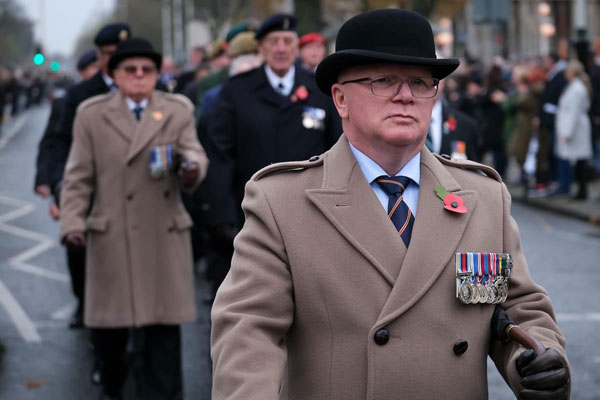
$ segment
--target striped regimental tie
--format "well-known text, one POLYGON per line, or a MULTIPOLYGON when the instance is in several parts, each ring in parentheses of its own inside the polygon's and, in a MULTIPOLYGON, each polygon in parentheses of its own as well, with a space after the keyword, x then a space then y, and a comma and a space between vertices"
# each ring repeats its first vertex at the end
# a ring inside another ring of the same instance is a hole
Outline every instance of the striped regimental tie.
POLYGON ((401 236, 401 237, 407 248, 410 242, 411 234, 414 223, 414 217, 411 211, 407 205, 403 200, 402 194, 411 181, 409 177, 401 176, 390 177, 388 176, 381 176, 374 179, 389 197, 388 204, 388 215, 401 236))

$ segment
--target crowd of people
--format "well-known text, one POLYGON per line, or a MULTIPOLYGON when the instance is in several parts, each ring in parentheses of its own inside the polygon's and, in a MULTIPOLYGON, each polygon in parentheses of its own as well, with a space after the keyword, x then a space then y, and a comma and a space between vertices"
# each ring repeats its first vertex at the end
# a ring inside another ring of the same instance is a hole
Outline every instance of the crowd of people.
MULTIPOLYGON (((146 39, 133 37, 128 24, 114 23, 103 27, 95 38, 96 49, 83 53, 77 65, 82 80, 53 101, 51 115, 39 148, 35 192, 54 199, 49 213, 59 221, 77 307, 70 324, 71 328, 91 327, 95 358, 92 382, 101 385, 104 398, 120 398, 129 368, 134 373, 140 398, 182 398, 181 347, 179 324, 195 319, 192 268, 202 260, 213 289, 204 299, 211 304, 234 262, 237 266, 218 303, 214 358, 218 359, 217 398, 230 398, 238 372, 229 366, 247 362, 230 353, 232 343, 247 349, 243 340, 227 342, 232 327, 258 342, 266 337, 259 330, 243 332, 248 321, 241 318, 239 326, 232 326, 227 313, 244 302, 240 289, 253 292, 270 279, 278 285, 247 302, 262 302, 275 310, 289 301, 291 280, 266 270, 265 281, 252 281, 250 268, 259 254, 267 264, 311 250, 309 260, 320 255, 318 231, 310 241, 310 230, 322 223, 297 220, 306 243, 297 248, 280 235, 295 237, 293 225, 266 214, 269 204, 283 210, 286 202, 304 208, 297 200, 299 192, 285 181, 298 179, 293 173, 323 165, 321 154, 336 148, 331 157, 349 168, 349 157, 368 157, 378 143, 360 140, 363 113, 375 112, 374 103, 358 106, 358 94, 351 98, 328 73, 349 75, 341 87, 368 86, 377 98, 413 95, 415 100, 431 100, 431 122, 419 122, 427 149, 453 159, 489 162, 495 170, 480 168, 495 181, 507 177, 509 159, 514 158, 521 169, 520 181, 535 195, 570 195, 573 174, 578 184, 575 199, 587 199, 586 184, 600 166, 600 66, 590 66, 590 79, 583 65, 565 53, 524 61, 512 67, 502 60, 485 67, 472 59, 445 63, 428 54, 400 56, 394 52, 413 51, 414 43, 377 47, 348 31, 331 59, 326 39, 316 31, 299 37, 294 15, 275 14, 258 25, 246 21, 233 25, 224 38, 190 50, 188 63, 180 69, 173 60, 158 53, 146 39), (247 182, 279 174, 281 191, 271 199, 247 182), (399 83, 388 76, 370 78, 384 73, 411 73, 394 94, 388 90, 399 83), (423 74, 424 65, 440 76, 415 79, 414 74, 423 74), (272 164, 285 166, 284 171, 258 172, 272 164), (400 63, 401 69, 375 67, 384 62, 400 63), (356 42, 365 48, 353 54, 356 42), (356 78, 362 70, 369 78, 356 78)), ((379 18, 422 24, 412 13, 385 13, 363 19, 380 41, 388 32, 376 25, 379 18)), ((560 349, 552 354, 552 368, 567 364, 562 355, 562 337, 549 317, 543 323, 558 339, 545 338, 545 345, 560 349)), ((278 352, 283 338, 293 347, 295 338, 282 333, 264 350, 278 352)), ((324 184, 347 184, 352 177, 340 170, 324 184)), ((337 196, 340 210, 351 203, 333 185, 327 195, 337 196)), ((306 313, 306 330, 302 345, 310 346, 310 316, 306 313)), ((416 204, 412 188, 405 196, 416 216, 416 204)), ((514 312, 526 325, 528 319, 519 314, 519 299, 512 298, 514 312)), ((376 345, 387 344, 382 328, 377 331, 376 345)), ((436 171, 443 166, 427 152, 427 159, 436 171)), ((533 291, 525 272, 514 275, 533 291)), ((326 197, 312 199, 328 215, 325 204, 326 197)), ((290 313, 276 315, 288 329, 290 313)), ((411 243, 419 243, 423 234, 417 227, 411 243)), ((240 307, 240 315, 266 310, 240 307)), ((266 311, 264 326, 278 322, 266 311)), ((319 177, 300 182, 309 190, 319 177)), ((387 194, 374 190, 387 209, 387 194)), ((520 359, 519 375, 532 358, 520 359)), ((464 179, 467 186, 492 185, 464 179)), ((306 288, 305 295, 329 297, 306 288)), ((287 390, 304 393, 294 382, 287 390)), ((302 297, 296 297, 296 306, 305 307, 302 297)), ((501 204, 501 198, 489 198, 490 204, 501 204)), ((342 225, 352 223, 340 216, 342 225)), ((286 213, 298 216, 297 209, 286 213)))

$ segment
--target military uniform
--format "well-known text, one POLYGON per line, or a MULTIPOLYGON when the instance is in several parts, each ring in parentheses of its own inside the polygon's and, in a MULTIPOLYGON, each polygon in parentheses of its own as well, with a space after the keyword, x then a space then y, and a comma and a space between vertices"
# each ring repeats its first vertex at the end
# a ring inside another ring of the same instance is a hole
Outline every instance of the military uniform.
POLYGON ((480 161, 479 148, 479 137, 477 129, 476 121, 467 114, 452 108, 442 99, 442 137, 440 153, 450 155, 454 154, 465 155, 470 161, 480 161))
POLYGON ((311 156, 321 154, 333 145, 341 133, 341 123, 331 99, 321 93, 316 86, 313 74, 300 68, 296 68, 294 86, 289 96, 283 96, 276 92, 268 81, 264 67, 260 67, 234 77, 224 85, 208 125, 207 150, 212 163, 207 180, 210 190, 213 224, 228 223, 240 226, 243 221, 240 206, 246 181, 259 169, 275 162, 307 159, 311 156))
POLYGON ((309 161, 279 164, 262 169, 248 183, 243 206, 247 222, 236 238, 231 270, 218 292, 212 311, 212 356, 214 364, 213 400, 330 399, 334 400, 459 399, 487 399, 487 359, 488 353, 516 394, 521 382, 514 363, 521 350, 516 344, 491 343, 491 319, 495 307, 490 304, 462 304, 456 297, 455 253, 468 251, 510 253, 514 261, 507 299, 502 305, 517 323, 548 347, 555 347, 564 355, 565 341, 556 324, 548 294, 531 280, 520 244, 518 230, 510 214, 510 197, 498 174, 488 167, 467 161, 450 161, 433 155, 425 148, 421 153, 419 204, 409 248, 405 246, 362 172, 344 136, 330 151, 309 161), (468 212, 460 214, 447 211, 434 190, 436 184, 461 197, 468 212))

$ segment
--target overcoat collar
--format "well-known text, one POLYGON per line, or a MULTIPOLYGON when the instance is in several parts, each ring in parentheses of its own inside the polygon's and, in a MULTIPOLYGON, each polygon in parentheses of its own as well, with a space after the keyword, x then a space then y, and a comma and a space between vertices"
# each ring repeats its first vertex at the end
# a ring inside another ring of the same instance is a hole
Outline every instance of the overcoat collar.
POLYGON ((131 161, 159 132, 170 117, 169 109, 165 108, 165 103, 161 96, 154 92, 149 99, 148 105, 143 113, 140 122, 136 121, 132 113, 127 106, 122 93, 118 91, 112 97, 109 101, 105 113, 105 118, 115 129, 119 136, 129 143, 127 155, 127 162, 131 161))
POLYGON ((296 104, 301 104, 306 102, 306 99, 296 99, 295 102, 291 100, 291 96, 296 92, 297 88, 303 85, 308 88, 310 97, 310 92, 318 90, 314 84, 314 77, 312 80, 306 79, 308 72, 304 71, 300 66, 296 65, 293 88, 289 96, 283 97, 273 89, 267 77, 264 65, 254 69, 254 84, 250 87, 251 91, 257 93, 259 100, 270 104, 274 106, 286 108, 296 104))
POLYGON ((411 243, 407 250, 359 167, 350 149, 346 138, 342 136, 336 145, 324 155, 324 175, 321 189, 307 189, 307 196, 355 249, 362 254, 392 287, 389 297, 378 319, 378 325, 383 326, 398 317, 416 303, 433 284, 452 259, 477 203, 477 192, 470 190, 464 190, 441 163, 425 147, 421 153, 421 178, 417 218, 413 227, 411 243), (444 209, 441 200, 436 196, 434 188, 439 184, 447 190, 460 196, 468 210, 465 214, 452 213, 444 209))

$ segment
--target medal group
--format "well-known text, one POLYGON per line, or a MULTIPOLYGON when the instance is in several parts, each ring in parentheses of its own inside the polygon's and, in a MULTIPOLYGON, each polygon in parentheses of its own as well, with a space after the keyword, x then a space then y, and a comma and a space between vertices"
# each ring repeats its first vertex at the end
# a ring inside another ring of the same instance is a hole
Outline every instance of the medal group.
POLYGON ((508 293, 508 283, 512 266, 512 259, 510 254, 506 253, 482 253, 465 252, 461 253, 456 253, 456 280, 457 282, 456 293, 457 298, 464 304, 498 304, 505 301, 508 293))

